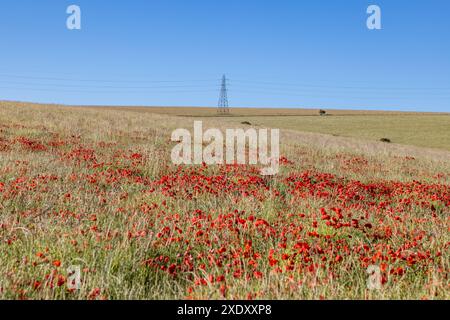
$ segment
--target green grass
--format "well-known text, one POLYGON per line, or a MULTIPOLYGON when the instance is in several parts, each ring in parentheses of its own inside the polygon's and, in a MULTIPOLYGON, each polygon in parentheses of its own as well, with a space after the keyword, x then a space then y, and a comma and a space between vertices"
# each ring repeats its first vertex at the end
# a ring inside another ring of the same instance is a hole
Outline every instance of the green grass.
POLYGON ((324 117, 316 116, 283 116, 261 117, 257 116, 253 117, 243 116, 238 119, 234 118, 230 118, 234 122, 240 123, 241 121, 248 120, 254 125, 265 126, 273 128, 287 129, 299 131, 310 132, 334 135, 345 137, 351 137, 378 141, 383 138, 388 138, 394 143, 424 147, 450 150, 450 115, 443 115, 389 114, 375 115, 332 115, 324 117))

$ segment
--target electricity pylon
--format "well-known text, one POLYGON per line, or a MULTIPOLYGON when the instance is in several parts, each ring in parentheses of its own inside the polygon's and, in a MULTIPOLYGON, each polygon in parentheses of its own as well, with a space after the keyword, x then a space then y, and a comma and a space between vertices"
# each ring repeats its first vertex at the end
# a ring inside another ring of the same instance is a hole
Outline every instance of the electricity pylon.
POLYGON ((227 80, 226 76, 224 75, 223 74, 221 88, 218 106, 218 113, 223 114, 229 114, 230 112, 228 99, 227 80))

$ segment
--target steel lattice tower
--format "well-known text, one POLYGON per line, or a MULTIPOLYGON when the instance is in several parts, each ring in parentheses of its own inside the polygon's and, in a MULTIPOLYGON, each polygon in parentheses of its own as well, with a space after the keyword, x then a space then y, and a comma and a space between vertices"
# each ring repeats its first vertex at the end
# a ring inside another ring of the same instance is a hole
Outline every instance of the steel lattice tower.
POLYGON ((218 106, 218 112, 221 114, 226 114, 230 113, 228 98, 227 81, 227 79, 225 75, 223 75, 222 79, 220 95, 218 106))

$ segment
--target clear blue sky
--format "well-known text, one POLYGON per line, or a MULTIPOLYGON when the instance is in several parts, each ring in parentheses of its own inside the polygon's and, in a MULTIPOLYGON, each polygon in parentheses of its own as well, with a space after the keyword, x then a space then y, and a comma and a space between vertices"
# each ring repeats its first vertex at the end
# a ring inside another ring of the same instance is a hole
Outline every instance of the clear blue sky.
POLYGON ((216 106, 218 98, 220 78, 224 72, 230 80, 230 106, 387 109, 433 111, 450 111, 450 0, 308 0, 103 0, 2 0, 0 4, 0 100, 15 100, 75 104, 190 106, 216 106), (369 31, 366 27, 366 10, 369 4, 378 4, 382 10, 382 31, 369 31), (82 12, 82 31, 69 31, 66 27, 66 8, 72 4, 80 5, 82 12))

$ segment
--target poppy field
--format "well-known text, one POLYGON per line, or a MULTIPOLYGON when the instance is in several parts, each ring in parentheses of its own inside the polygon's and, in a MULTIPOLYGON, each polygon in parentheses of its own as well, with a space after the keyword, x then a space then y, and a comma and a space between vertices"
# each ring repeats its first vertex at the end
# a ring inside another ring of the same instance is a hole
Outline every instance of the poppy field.
MULTIPOLYGON (((450 151, 384 144, 376 141, 355 140, 313 133, 309 134, 286 130, 282 128, 280 172, 277 176, 261 176, 257 167, 247 165, 191 166, 174 166, 170 160, 170 131, 193 122, 193 118, 122 109, 83 108, 2 103, 0 107, 0 299, 449 299, 450 193, 450 151), (79 286, 74 288, 73 267, 80 268, 79 286), (380 282, 378 288, 367 286, 371 279, 380 282)), ((226 127, 240 126, 237 119, 203 119, 209 126, 226 127)))

